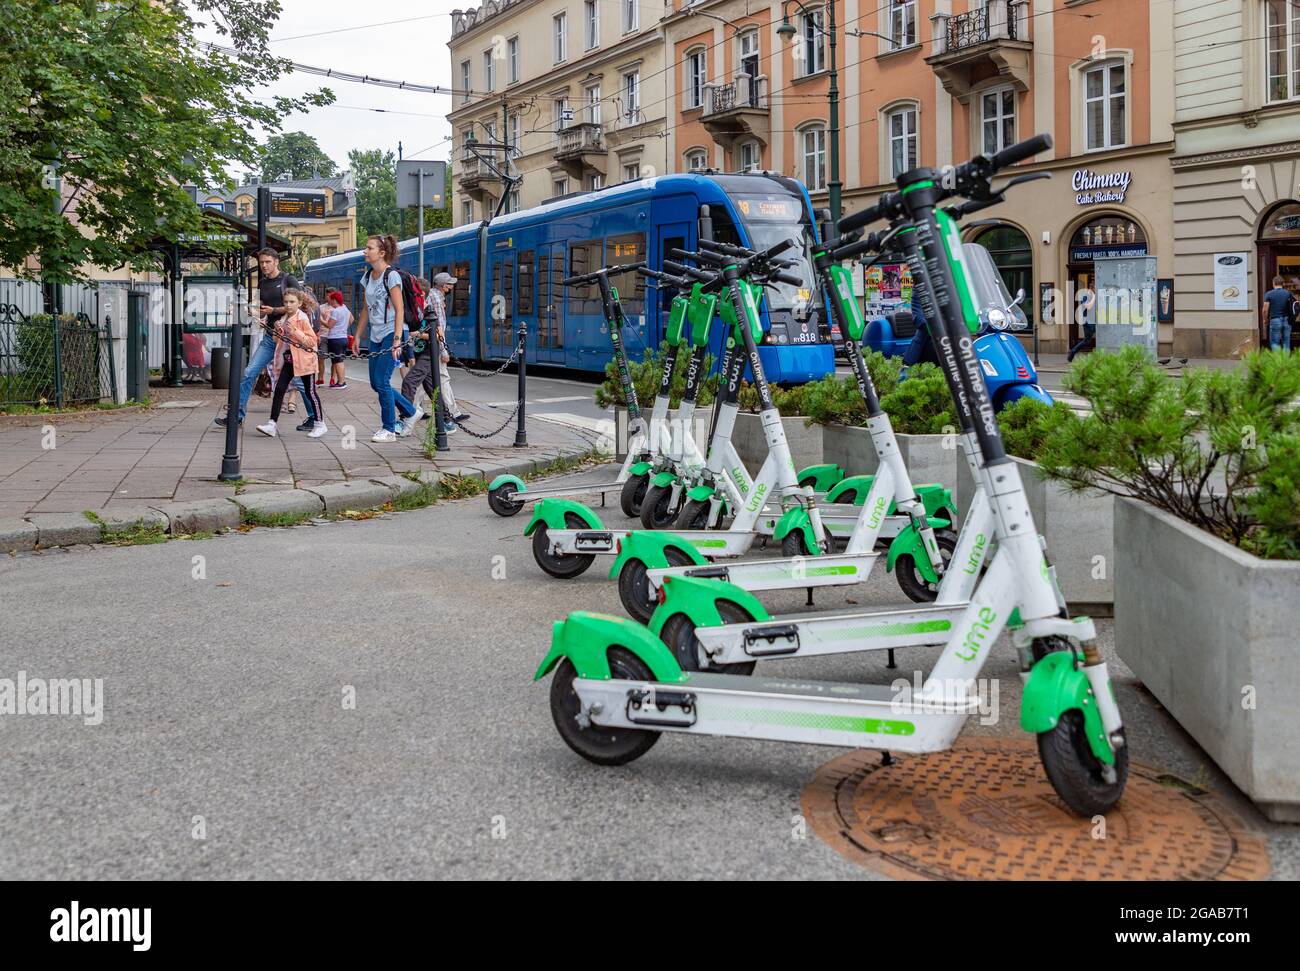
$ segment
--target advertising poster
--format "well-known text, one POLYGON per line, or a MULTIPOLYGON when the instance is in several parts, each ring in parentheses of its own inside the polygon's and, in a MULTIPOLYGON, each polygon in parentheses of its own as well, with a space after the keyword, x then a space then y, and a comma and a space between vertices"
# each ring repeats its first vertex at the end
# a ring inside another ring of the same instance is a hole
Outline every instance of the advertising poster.
POLYGON ((1216 310, 1248 310, 1248 252, 1214 254, 1214 305, 1216 310))

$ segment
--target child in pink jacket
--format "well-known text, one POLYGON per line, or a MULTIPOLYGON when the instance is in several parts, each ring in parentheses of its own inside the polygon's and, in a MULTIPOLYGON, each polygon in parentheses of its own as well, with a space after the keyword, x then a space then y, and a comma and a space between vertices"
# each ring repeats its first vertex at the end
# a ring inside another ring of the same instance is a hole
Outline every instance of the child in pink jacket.
POLYGON ((316 420, 308 433, 309 437, 318 438, 327 433, 322 405, 316 389, 317 361, 315 351, 318 345, 318 339, 303 308, 305 302, 303 293, 296 289, 287 289, 284 294, 284 317, 276 331, 277 343, 274 356, 282 362, 274 390, 270 421, 257 427, 257 431, 270 437, 276 437, 278 420, 285 395, 295 376, 301 379, 305 396, 313 407, 316 420))

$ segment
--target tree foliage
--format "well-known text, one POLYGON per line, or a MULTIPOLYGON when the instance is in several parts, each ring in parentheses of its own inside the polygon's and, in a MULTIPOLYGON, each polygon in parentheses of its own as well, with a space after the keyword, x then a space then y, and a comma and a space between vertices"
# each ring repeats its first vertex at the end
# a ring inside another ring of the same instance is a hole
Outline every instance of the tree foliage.
POLYGON ((76 279, 81 265, 145 267, 149 260, 143 246, 158 233, 169 239, 201 230, 200 214, 182 185, 228 185, 227 165, 255 168, 261 158, 257 130, 278 131, 281 119, 293 111, 334 100, 328 89, 300 98, 255 98, 252 93, 289 71, 289 62, 272 54, 267 37, 282 8, 275 0, 100 0, 6 0, 6 30, 0 33, 0 264, 21 269, 28 255, 39 255, 47 281, 76 279), (201 21, 213 24, 224 50, 205 47, 196 37, 201 21), (52 165, 64 183, 62 201, 44 177, 52 165))
POLYGON ((283 174, 288 173, 292 179, 331 178, 338 174, 337 167, 331 158, 322 150, 314 137, 306 133, 300 131, 274 135, 269 138, 263 148, 260 162, 262 182, 274 182, 283 174))
MULTIPOLYGON (((394 152, 377 149, 349 151, 349 164, 356 184, 357 200, 357 245, 362 246, 370 234, 393 234, 400 239, 414 237, 418 227, 418 212, 415 208, 399 212, 397 208, 396 175, 397 159, 394 152)), ((443 197, 448 206, 442 209, 425 208, 425 233, 451 227, 451 175, 449 167, 443 197)))

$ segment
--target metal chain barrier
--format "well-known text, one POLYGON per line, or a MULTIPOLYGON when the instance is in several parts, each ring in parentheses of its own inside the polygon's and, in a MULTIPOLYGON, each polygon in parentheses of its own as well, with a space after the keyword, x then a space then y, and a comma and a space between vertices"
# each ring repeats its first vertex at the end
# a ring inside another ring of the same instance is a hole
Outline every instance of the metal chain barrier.
POLYGON ((466 364, 448 351, 449 364, 457 367, 476 377, 484 378, 498 375, 515 362, 520 352, 520 347, 516 346, 509 357, 500 367, 493 371, 477 371, 466 364))
MULTIPOLYGON (((486 439, 496 436, 506 429, 517 417, 524 402, 521 382, 521 392, 512 411, 499 427, 488 433, 479 433, 469 428, 461 422, 452 417, 452 422, 460 429, 476 439, 486 439)), ((508 366, 521 356, 524 350, 526 342, 526 328, 521 325, 518 335, 519 339, 509 359, 496 371, 483 374, 478 374, 461 364, 462 368, 472 374, 483 377, 499 374, 508 366)), ((435 341, 435 348, 439 348, 440 341, 435 341)), ((456 359, 448 352, 450 359, 456 359)))

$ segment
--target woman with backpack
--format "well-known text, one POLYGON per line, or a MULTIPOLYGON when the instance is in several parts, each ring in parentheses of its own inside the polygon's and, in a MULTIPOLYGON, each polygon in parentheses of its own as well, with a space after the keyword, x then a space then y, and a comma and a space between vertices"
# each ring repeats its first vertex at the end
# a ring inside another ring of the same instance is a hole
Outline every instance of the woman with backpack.
POLYGON ((369 267, 363 278, 365 298, 358 321, 357 336, 359 345, 369 324, 369 380, 379 399, 382 427, 372 437, 372 442, 389 442, 410 434, 423 413, 391 385, 392 373, 401 355, 401 335, 404 328, 404 300, 401 274, 392 266, 397 257, 397 240, 391 235, 368 237, 364 251, 364 258, 369 267))

